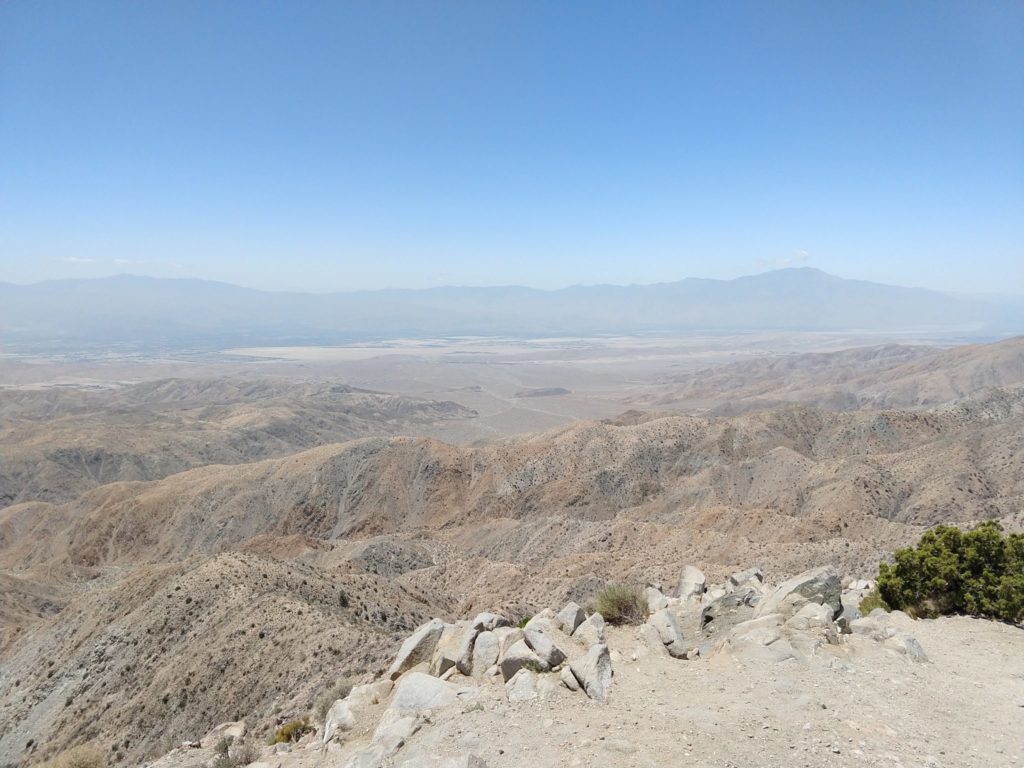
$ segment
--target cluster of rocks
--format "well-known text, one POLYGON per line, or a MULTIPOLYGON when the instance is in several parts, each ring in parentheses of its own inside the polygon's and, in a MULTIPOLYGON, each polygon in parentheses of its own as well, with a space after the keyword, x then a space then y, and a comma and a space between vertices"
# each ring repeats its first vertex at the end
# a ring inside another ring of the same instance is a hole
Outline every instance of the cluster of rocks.
MULTIPOLYGON (((327 749, 340 748, 347 733, 355 728, 360 712, 386 701, 387 705, 368 744, 346 763, 349 768, 383 765, 392 760, 403 744, 427 722, 431 711, 458 706, 472 706, 484 681, 499 678, 509 702, 522 702, 549 697, 560 687, 579 692, 598 702, 607 701, 613 677, 611 654, 605 640, 605 622, 599 613, 587 615, 578 604, 570 602, 557 612, 548 609, 534 616, 521 627, 512 626, 505 617, 485 611, 471 620, 448 623, 435 618, 419 627, 405 640, 384 677, 372 683, 353 687, 349 695, 330 706, 320 737, 327 749)), ((467 755, 465 765, 483 765, 481 760, 467 755)))
POLYGON ((679 658, 693 658, 716 653, 731 653, 770 663, 814 656, 823 645, 840 645, 843 635, 858 635, 884 644, 887 649, 906 655, 914 661, 926 661, 927 657, 917 640, 905 631, 911 621, 905 614, 876 609, 867 617, 862 616, 858 606, 875 585, 869 580, 850 581, 844 591, 837 571, 831 565, 810 570, 769 589, 759 568, 735 572, 724 583, 711 585, 698 569, 688 565, 682 572, 673 597, 666 596, 654 585, 644 591, 651 616, 637 633, 654 650, 679 658), (684 626, 693 632, 684 636, 684 626))
MULTIPOLYGON (((519 627, 496 613, 482 612, 472 619, 449 623, 435 618, 419 627, 404 641, 386 674, 374 682, 353 687, 347 696, 334 702, 314 740, 307 739, 306 748, 345 750, 346 768, 394 765, 409 768, 466 768, 484 766, 482 759, 469 754, 441 762, 401 749, 414 734, 444 713, 469 712, 499 690, 513 705, 575 692, 599 703, 608 701, 613 679, 612 661, 620 656, 606 642, 604 618, 598 613, 588 614, 572 601, 558 611, 544 610, 519 627), (357 743, 369 733, 369 743, 357 743)), ((843 589, 837 572, 831 566, 809 570, 773 588, 765 584, 763 572, 755 568, 737 572, 720 584, 709 584, 701 570, 687 565, 670 595, 654 584, 644 590, 649 616, 636 630, 635 660, 645 645, 651 652, 678 659, 695 659, 727 653, 754 663, 773 663, 817 657, 826 646, 834 650, 830 662, 843 663, 843 646, 866 642, 877 643, 914 661, 928 661, 918 641, 906 631, 913 621, 903 613, 877 610, 864 617, 857 606, 874 585, 866 581, 851 582, 843 589)), ((226 724, 203 741, 238 734, 238 724, 226 724)), ((290 745, 278 745, 275 750, 290 751, 290 745)))
POLYGON ((449 623, 434 619, 420 627, 404 642, 386 676, 393 681, 414 668, 447 681, 459 675, 468 678, 500 675, 513 702, 538 697, 538 689, 551 681, 538 676, 553 674, 570 690, 582 690, 588 697, 601 701, 607 700, 612 674, 609 650, 605 643, 604 620, 598 612, 587 616, 578 604, 571 602, 556 613, 548 609, 534 616, 521 627, 513 627, 504 617, 491 613, 481 613, 472 620, 449 623))

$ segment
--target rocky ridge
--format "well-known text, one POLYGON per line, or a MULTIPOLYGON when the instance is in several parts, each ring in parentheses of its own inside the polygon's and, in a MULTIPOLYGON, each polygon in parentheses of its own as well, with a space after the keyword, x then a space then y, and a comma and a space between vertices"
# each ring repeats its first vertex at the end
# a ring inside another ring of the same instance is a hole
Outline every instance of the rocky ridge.
MULTIPOLYGON (((392 766, 450 768, 528 764, 502 749, 481 749, 483 738, 474 734, 445 745, 444 734, 494 707, 518 715, 523 707, 556 706, 571 723, 578 712, 581 722, 616 702, 620 668, 658 664, 698 665, 712 680, 723 664, 783 671, 796 667, 843 674, 861 672, 864 657, 883 653, 895 663, 929 664, 928 657, 912 633, 915 623, 906 614, 877 610, 864 618, 856 605, 871 583, 853 580, 844 590, 834 567, 824 567, 805 572, 774 587, 766 586, 759 568, 736 573, 720 584, 708 584, 700 571, 691 566, 684 569, 671 596, 652 585, 645 590, 649 617, 640 627, 606 627, 602 618, 571 601, 556 612, 548 608, 516 627, 499 614, 485 612, 467 620, 449 623, 436 618, 423 624, 404 640, 387 671, 375 680, 354 686, 344 698, 334 701, 323 721, 296 742, 265 747, 256 764, 260 768, 294 768, 312 764, 356 768, 392 766)), ((149 768, 204 767, 215 735, 231 732, 244 734, 245 723, 224 723, 198 742, 187 744, 151 764, 149 768)), ((634 740, 602 738, 604 750, 631 756, 639 750, 634 740)), ((537 754, 529 764, 566 765, 555 756, 537 754)), ((830 758, 843 752, 829 745, 830 758)), ((634 764, 629 757, 621 757, 623 766, 634 764)))

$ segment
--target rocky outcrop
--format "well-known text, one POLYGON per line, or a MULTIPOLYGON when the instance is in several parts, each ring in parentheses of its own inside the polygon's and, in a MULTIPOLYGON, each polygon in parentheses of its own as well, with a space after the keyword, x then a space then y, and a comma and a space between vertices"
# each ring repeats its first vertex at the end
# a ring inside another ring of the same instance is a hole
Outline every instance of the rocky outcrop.
POLYGON ((555 622, 562 631, 570 635, 585 621, 586 617, 585 613, 581 607, 575 602, 569 602, 555 615, 555 622))
POLYGON ((537 672, 545 672, 550 670, 550 665, 541 659, 530 647, 523 638, 512 645, 499 661, 498 665, 504 680, 509 681, 520 669, 527 669, 537 672))
POLYGON ((666 607, 652 614, 648 621, 657 639, 670 655, 676 658, 685 658, 687 653, 687 647, 676 616, 666 607))
POLYGON ((679 580, 676 594, 682 600, 698 599, 706 592, 707 580, 705 574, 695 566, 687 565, 682 570, 679 580))
POLYGON ((605 623, 603 618, 600 613, 594 613, 578 626, 572 636, 572 638, 587 647, 604 642, 605 636, 605 623))
POLYGON ((613 677, 612 665, 608 646, 602 643, 593 645, 586 654, 571 661, 570 666, 571 671, 581 687, 591 699, 603 702, 608 700, 613 677))
POLYGON ((322 735, 324 743, 330 742, 339 732, 349 731, 355 726, 356 720, 349 701, 345 700, 336 700, 327 712, 322 735))
POLYGON ((410 672, 402 677, 396 685, 389 709, 400 711, 419 711, 435 709, 457 704, 459 700, 457 687, 430 675, 418 672, 410 672))
POLYGON ((430 661, 445 629, 445 622, 435 618, 418 628, 402 645, 394 661, 388 671, 387 676, 393 680, 398 678, 402 673, 421 663, 430 661))
MULTIPOLYGON (((306 763, 293 753, 309 748, 340 754, 323 762, 348 768, 480 765, 469 751, 479 738, 467 725, 492 710, 505 718, 556 702, 553 713, 588 700, 615 708, 613 663, 626 656, 639 666, 650 663, 657 675, 666 675, 666 665, 693 664, 719 656, 728 657, 727 667, 762 671, 774 665, 802 665, 804 674, 814 665, 830 670, 846 670, 869 653, 881 654, 894 663, 926 663, 927 654, 912 633, 914 621, 904 613, 875 610, 866 618, 854 613, 858 590, 848 588, 836 596, 839 582, 834 569, 826 567, 804 573, 771 589, 759 569, 741 571, 716 584, 703 583, 703 591, 689 590, 687 598, 668 597, 652 586, 644 594, 653 609, 645 622, 636 628, 607 627, 599 613, 587 616, 577 603, 537 613, 520 629, 496 613, 479 613, 474 618, 447 623, 436 618, 424 624, 403 642, 385 677, 353 687, 346 698, 334 701, 317 733, 308 735, 297 743, 274 745, 266 765, 299 768, 306 763), (465 736, 466 750, 453 759, 435 751, 438 725, 465 736), (849 612, 836 616, 835 605, 845 605, 849 612)), ((213 750, 208 743, 244 730, 244 723, 225 723, 188 748, 213 750)), ((632 745, 627 740, 608 740, 607 750, 629 755, 632 745)), ((712 661, 701 674, 707 681, 725 667, 712 661)), ((156 768, 186 768, 178 764, 156 768)))
POLYGON ((834 616, 838 616, 842 610, 840 577, 833 566, 825 566, 807 571, 781 584, 759 603, 755 612, 757 616, 779 613, 786 615, 793 615, 809 602, 830 606, 834 616))
POLYGON ((561 664, 567 656, 556 644, 556 631, 553 621, 546 619, 531 620, 524 629, 524 637, 525 641, 533 651, 548 668, 554 668, 561 664))

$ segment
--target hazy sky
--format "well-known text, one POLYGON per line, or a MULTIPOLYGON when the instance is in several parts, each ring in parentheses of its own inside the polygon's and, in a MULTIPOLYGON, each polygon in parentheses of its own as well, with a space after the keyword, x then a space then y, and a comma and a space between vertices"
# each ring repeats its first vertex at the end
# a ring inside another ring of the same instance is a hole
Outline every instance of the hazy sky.
POLYGON ((517 283, 543 287, 599 282, 655 282, 690 276, 730 277, 799 262, 844 276, 965 291, 1024 292, 1024 3, 1018 2, 543 2, 361 2, 154 0, 125 2, 10 0, 0 3, 0 280, 19 282, 120 272, 213 278, 258 287, 322 290, 371 287, 517 283))

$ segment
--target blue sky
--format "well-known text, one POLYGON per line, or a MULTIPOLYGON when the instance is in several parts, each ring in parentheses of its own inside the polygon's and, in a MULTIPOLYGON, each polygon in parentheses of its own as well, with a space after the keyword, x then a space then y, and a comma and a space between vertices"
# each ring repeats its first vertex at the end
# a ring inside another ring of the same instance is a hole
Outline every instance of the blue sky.
POLYGON ((791 264, 812 265, 843 276, 961 291, 1024 292, 1024 4, 1017 2, 774 2, 770 3, 424 2, 89 1, 8 0, 0 4, 0 280, 18 282, 119 273, 206 277, 257 287, 320 290, 449 284, 522 284, 544 287, 600 282, 657 282, 695 276, 727 278, 791 264))

